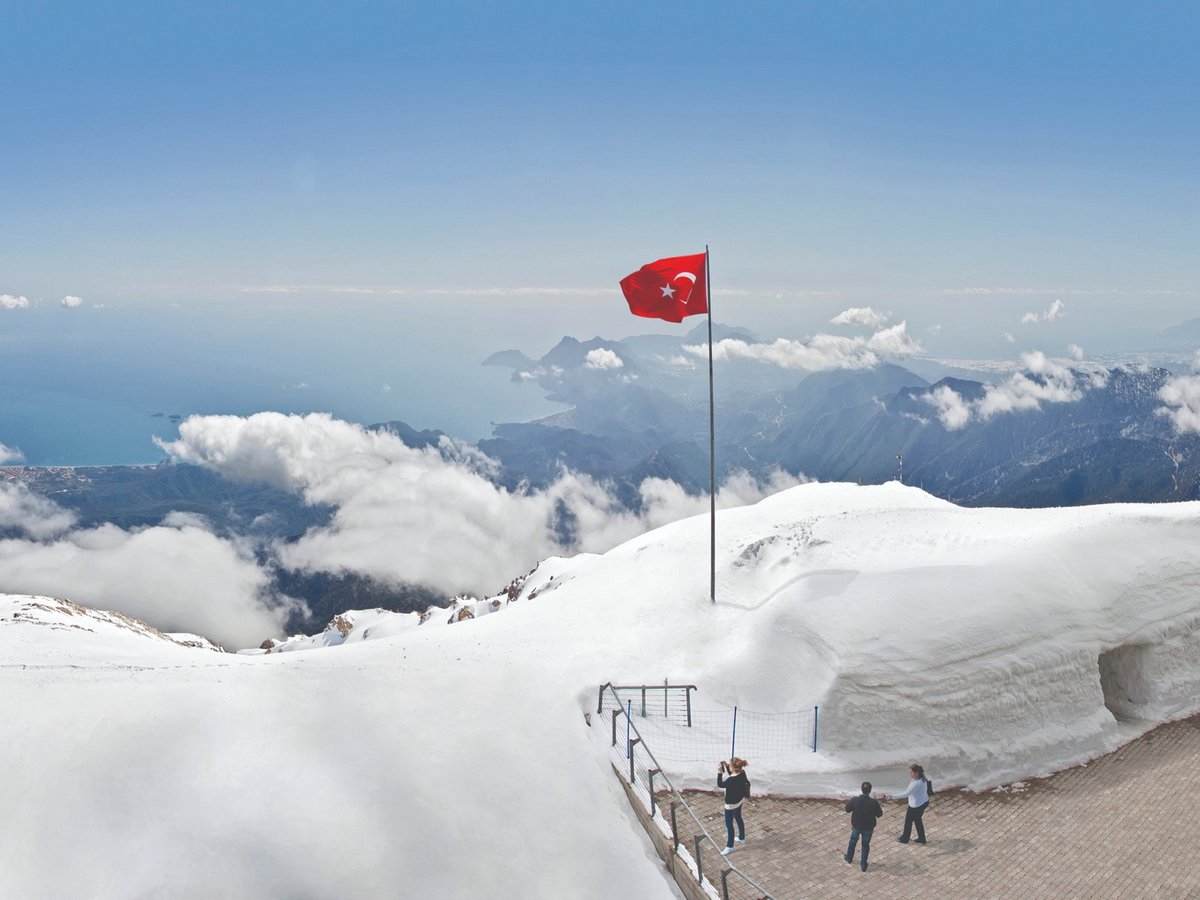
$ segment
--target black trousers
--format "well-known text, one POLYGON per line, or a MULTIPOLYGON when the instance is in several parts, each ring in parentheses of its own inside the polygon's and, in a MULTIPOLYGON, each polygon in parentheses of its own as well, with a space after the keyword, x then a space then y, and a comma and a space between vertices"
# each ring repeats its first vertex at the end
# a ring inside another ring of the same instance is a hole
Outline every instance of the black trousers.
POLYGON ((925 842, 925 833, 923 823, 923 814, 928 805, 928 801, 924 804, 917 807, 907 806, 905 822, 901 838, 901 842, 908 842, 914 825, 916 828, 918 841, 925 842))

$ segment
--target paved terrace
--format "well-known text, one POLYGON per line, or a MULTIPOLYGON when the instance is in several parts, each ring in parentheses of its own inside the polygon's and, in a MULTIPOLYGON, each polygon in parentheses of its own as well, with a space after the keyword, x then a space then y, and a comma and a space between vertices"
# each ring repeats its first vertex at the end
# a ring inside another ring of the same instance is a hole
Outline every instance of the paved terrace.
MULTIPOLYGON (((1200 716, 1161 727, 1108 756, 1015 789, 979 794, 955 790, 942 792, 934 772, 935 797, 925 815, 928 845, 896 843, 905 816, 902 801, 881 801, 885 812, 874 835, 867 873, 842 861, 851 827, 839 801, 759 797, 746 807, 747 843, 737 848, 730 860, 778 898, 1000 898, 1200 898, 1200 716)), ((724 838, 721 798, 717 793, 687 791, 686 798, 718 841, 724 838)), ((703 871, 719 885, 721 858, 711 850, 703 851, 703 871)), ((730 896, 739 900, 753 896, 739 879, 730 878, 730 896)), ((899 790, 904 773, 897 770, 897 784, 881 786, 899 790)))

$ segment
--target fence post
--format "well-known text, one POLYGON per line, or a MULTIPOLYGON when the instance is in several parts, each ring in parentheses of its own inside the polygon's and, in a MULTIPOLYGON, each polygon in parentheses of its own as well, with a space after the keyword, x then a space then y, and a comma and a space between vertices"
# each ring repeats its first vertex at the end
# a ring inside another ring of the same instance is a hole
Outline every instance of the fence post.
POLYGON ((669 686, 669 679, 664 678, 664 719, 669 718, 668 706, 669 686))
POLYGON ((619 709, 615 708, 611 711, 612 731, 612 735, 611 746, 615 747, 616 741, 616 726, 619 709))
POLYGON ((737 716, 738 707, 736 705, 733 709, 733 722, 732 727, 731 750, 730 758, 732 759, 735 754, 736 744, 736 738, 737 716))
POLYGON ((611 682, 610 682, 600 686, 598 693, 598 699, 597 714, 601 714, 603 710, 603 696, 605 688, 611 686, 611 682))
POLYGON ((646 694, 647 688, 644 684, 641 687, 641 715, 644 719, 646 716, 646 694))
POLYGON ((698 883, 702 885, 704 880, 703 877, 702 860, 700 850, 701 843, 704 838, 704 835, 693 836, 694 846, 694 856, 697 869, 698 883))
POLYGON ((634 738, 629 743, 628 751, 629 753, 630 777, 629 779, 631 786, 635 783, 635 756, 634 751, 635 745, 642 739, 638 738, 634 738))
POLYGON ((632 754, 630 744, 631 714, 631 699, 627 703, 626 717, 627 729, 626 742, 627 740, 627 758, 631 758, 632 754))
POLYGON ((661 773, 661 769, 656 768, 648 770, 648 789, 650 797, 650 815, 653 820, 656 809, 656 804, 654 800, 654 775, 661 773))
POLYGON ((817 752, 818 734, 818 713, 819 707, 814 705, 814 724, 813 747, 813 753, 817 752))
POLYGON ((676 812, 678 805, 677 801, 672 801, 670 805, 671 823, 671 827, 673 843, 672 852, 677 853, 679 844, 679 840, 676 816, 676 812))
POLYGON ((732 870, 731 868, 726 868, 721 873, 721 884, 723 900, 729 900, 728 877, 732 870))
POLYGON ((691 691, 696 688, 690 686, 685 689, 686 704, 687 712, 687 727, 692 727, 692 714, 690 698, 691 691))

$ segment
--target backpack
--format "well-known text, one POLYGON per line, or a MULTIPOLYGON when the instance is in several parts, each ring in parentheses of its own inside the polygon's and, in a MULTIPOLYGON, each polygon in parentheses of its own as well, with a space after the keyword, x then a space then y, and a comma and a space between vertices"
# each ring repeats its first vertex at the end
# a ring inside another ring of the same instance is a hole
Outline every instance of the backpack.
POLYGON ((934 793, 932 783, 930 779, 925 778, 928 798, 927 802, 931 800, 934 793))

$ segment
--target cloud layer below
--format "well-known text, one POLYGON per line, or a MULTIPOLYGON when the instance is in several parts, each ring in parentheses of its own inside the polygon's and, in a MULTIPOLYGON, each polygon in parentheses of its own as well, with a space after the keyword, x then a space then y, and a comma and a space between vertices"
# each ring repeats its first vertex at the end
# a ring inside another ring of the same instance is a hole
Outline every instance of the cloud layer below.
POLYGON ((256 563, 251 547, 214 535, 200 519, 175 513, 158 526, 127 531, 110 524, 75 530, 75 515, 19 485, 0 485, 0 527, 21 532, 27 536, 0 540, 0 592, 64 596, 89 607, 116 610, 140 619, 164 631, 198 633, 233 649, 256 645, 266 637, 278 635, 293 606, 270 600, 270 575, 256 563))
MULTIPOLYGON (((850 337, 820 333, 801 341, 780 338, 772 343, 750 343, 737 339, 724 339, 713 345, 713 358, 717 361, 744 359, 759 361, 788 369, 815 371, 875 368, 886 358, 904 358, 923 352, 922 347, 908 335, 905 321, 894 326, 877 331, 869 337, 854 336, 850 337)), ((706 345, 690 345, 683 348, 686 352, 699 356, 707 355, 706 345)))
POLYGON ((1099 374, 1081 382, 1073 371, 1049 359, 1040 350, 1020 355, 1021 371, 1015 372, 999 384, 986 386, 983 396, 970 402, 948 386, 943 385, 921 397, 933 407, 939 420, 948 431, 961 429, 974 419, 985 421, 1004 413, 1040 409, 1042 403, 1066 403, 1081 400, 1088 385, 1101 386, 1104 377, 1099 374))
MULTIPOLYGON (((1176 431, 1181 434, 1192 432, 1200 434, 1200 373, 1187 376, 1176 376, 1169 379, 1158 392, 1159 399, 1163 401, 1164 406, 1157 409, 1157 413, 1168 417, 1176 431)), ((1197 365, 1200 366, 1200 354, 1197 354, 1197 365)))
MULTIPOLYGON (((493 591, 547 556, 578 552, 602 552, 653 527, 708 509, 708 498, 689 496, 675 483, 651 478, 640 485, 643 507, 639 515, 626 510, 604 484, 566 470, 544 491, 509 491, 488 479, 496 464, 476 450, 444 439, 440 448, 412 449, 390 433, 372 431, 322 414, 300 416, 266 412, 247 417, 195 416, 180 424, 180 439, 161 445, 175 460, 204 466, 231 478, 264 482, 299 495, 309 504, 328 504, 336 510, 328 525, 308 531, 299 540, 275 547, 280 562, 288 568, 310 571, 352 571, 390 582, 420 583, 447 593, 493 591)), ((798 482, 782 474, 763 486, 741 474, 728 480, 718 493, 719 506, 743 505, 798 482)))

